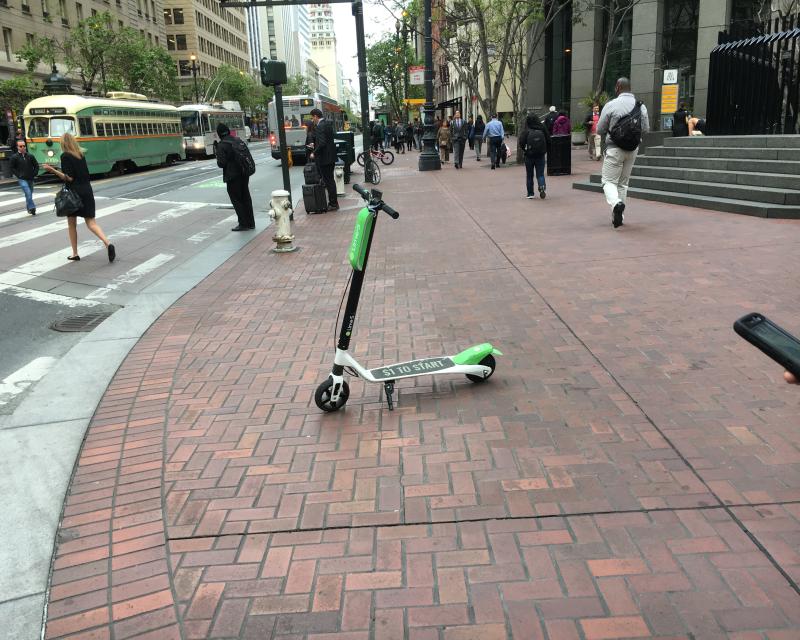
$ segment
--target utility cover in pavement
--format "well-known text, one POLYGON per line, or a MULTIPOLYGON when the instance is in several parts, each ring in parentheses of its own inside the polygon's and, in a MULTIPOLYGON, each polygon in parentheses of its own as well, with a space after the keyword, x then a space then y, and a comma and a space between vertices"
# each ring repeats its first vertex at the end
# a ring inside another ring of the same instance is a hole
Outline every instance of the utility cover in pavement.
POLYGON ((111 312, 100 312, 98 313, 91 313, 62 319, 52 324, 51 329, 61 332, 90 332, 111 315, 111 312))

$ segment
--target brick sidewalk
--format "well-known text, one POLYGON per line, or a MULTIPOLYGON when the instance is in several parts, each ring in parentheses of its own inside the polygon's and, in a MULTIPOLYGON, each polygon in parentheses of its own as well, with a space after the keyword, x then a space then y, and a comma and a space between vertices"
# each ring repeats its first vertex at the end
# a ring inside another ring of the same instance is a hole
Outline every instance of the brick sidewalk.
MULTIPOLYGON (((402 213, 398 221, 380 217, 352 347, 365 365, 453 352, 487 339, 504 352, 492 381, 476 386, 459 377, 400 381, 398 408, 390 414, 377 387, 351 379, 351 397, 344 411, 323 415, 312 396, 332 364, 336 312, 348 274, 346 252, 358 199, 348 196, 340 213, 297 217, 295 228, 301 252, 271 255, 269 233, 254 241, 165 313, 131 352, 110 386, 91 423, 67 498, 51 584, 47 637, 92 639, 311 638, 551 638, 685 638, 800 638, 800 394, 780 381, 781 371, 731 332, 733 319, 756 308, 800 334, 796 273, 791 273, 800 245, 800 222, 749 218, 632 200, 623 227, 615 232, 602 197, 572 190, 574 176, 548 179, 548 200, 524 200, 524 169, 512 165, 493 172, 468 157, 464 170, 419 174, 413 152, 384 170, 385 199, 402 213)), ((598 169, 575 152, 576 170, 598 169)))

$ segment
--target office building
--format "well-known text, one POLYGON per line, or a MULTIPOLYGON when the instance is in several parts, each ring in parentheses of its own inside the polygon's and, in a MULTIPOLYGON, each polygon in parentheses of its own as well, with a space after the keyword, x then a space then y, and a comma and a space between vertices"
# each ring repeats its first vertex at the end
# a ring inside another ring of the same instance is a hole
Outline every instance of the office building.
POLYGON ((311 4, 309 8, 309 13, 311 32, 311 57, 319 68, 319 73, 327 79, 329 84, 329 96, 338 101, 341 72, 337 59, 336 44, 336 39, 332 9, 330 4, 311 4))
MULTIPOLYGON (((49 37, 63 42, 69 35, 70 29, 80 21, 97 13, 108 12, 112 15, 114 26, 128 26, 138 31, 150 42, 164 47, 166 43, 166 34, 163 13, 164 2, 160 0, 0 0, 0 26, 2 41, 0 53, 0 79, 6 79, 26 73, 26 63, 17 61, 16 53, 27 43, 38 37, 49 37)), ((50 66, 42 64, 36 71, 37 79, 42 80, 51 74, 50 66)), ((57 61, 61 72, 67 71, 65 65, 57 61)), ((80 84, 73 81, 73 87, 79 91, 80 84)))

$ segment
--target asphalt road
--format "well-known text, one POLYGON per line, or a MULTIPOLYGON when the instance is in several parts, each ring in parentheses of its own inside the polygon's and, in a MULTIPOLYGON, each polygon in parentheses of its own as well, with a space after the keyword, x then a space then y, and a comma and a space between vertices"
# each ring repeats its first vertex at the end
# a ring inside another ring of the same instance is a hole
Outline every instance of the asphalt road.
MULTIPOLYGON (((0 415, 12 413, 22 398, 85 333, 61 333, 50 328, 55 321, 91 313, 111 313, 129 303, 138 293, 231 232, 237 220, 214 159, 186 161, 171 167, 147 169, 122 176, 92 181, 97 201, 98 222, 117 248, 117 262, 109 264, 103 245, 80 222, 78 227, 80 263, 65 260, 70 253, 65 221, 54 216, 53 199, 59 185, 50 180, 37 183, 34 194, 38 213, 34 218, 26 213, 21 191, 13 184, 0 187, 0 415)), ((250 184, 257 219, 265 220, 271 191, 283 187, 279 162, 271 158, 267 143, 255 143, 250 146, 258 168, 250 184)), ((293 188, 302 184, 302 166, 291 169, 293 188)))

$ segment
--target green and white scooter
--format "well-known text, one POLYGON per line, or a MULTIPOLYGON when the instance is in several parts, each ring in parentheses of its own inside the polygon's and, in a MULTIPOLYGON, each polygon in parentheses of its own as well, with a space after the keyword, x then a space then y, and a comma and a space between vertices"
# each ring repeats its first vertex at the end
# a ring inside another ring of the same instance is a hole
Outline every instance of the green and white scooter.
POLYGON ((315 402, 320 409, 327 412, 337 411, 345 405, 349 397, 349 387, 344 378, 345 372, 370 382, 383 384, 389 409, 393 409, 394 383, 400 379, 437 374, 464 374, 473 382, 484 382, 493 374, 496 364, 494 355, 503 355, 490 344, 484 343, 469 348, 456 355, 427 358, 366 369, 348 352, 378 214, 382 210, 395 220, 399 217, 399 213, 382 201, 382 193, 376 189, 369 191, 357 185, 353 185, 354 190, 367 201, 367 205, 358 212, 349 252, 349 261, 353 269, 347 302, 337 345, 332 371, 326 380, 318 386, 315 395, 315 402))

